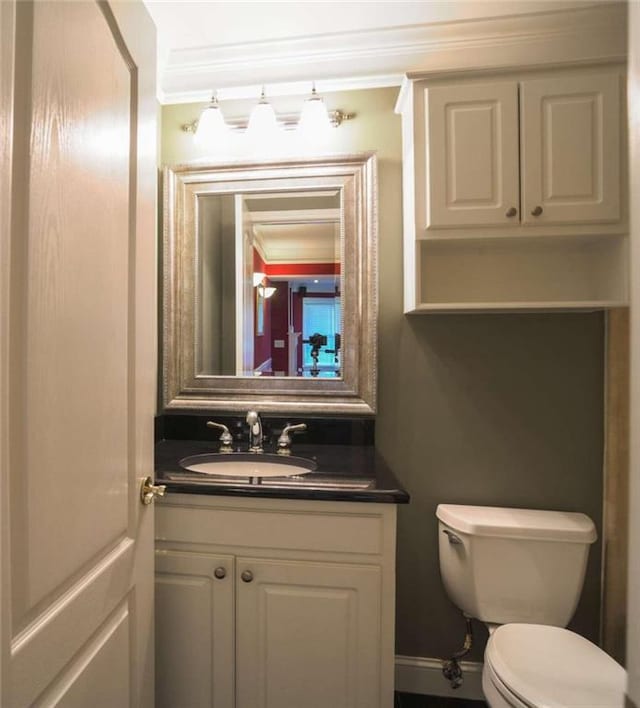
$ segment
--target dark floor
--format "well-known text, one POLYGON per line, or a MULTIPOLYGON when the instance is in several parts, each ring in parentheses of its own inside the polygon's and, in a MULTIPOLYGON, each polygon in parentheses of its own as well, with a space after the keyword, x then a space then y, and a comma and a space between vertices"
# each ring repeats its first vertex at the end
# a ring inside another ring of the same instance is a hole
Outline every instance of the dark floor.
POLYGON ((395 697, 395 708, 486 708, 486 704, 482 701, 477 701, 465 699, 460 699, 444 697, 430 696, 401 693, 396 692, 395 697))

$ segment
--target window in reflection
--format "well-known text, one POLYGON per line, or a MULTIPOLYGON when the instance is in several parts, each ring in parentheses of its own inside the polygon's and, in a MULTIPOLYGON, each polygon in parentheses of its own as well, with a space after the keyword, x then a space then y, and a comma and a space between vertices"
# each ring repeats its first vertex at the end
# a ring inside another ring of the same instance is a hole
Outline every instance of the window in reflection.
POLYGON ((316 296, 305 293, 302 299, 302 327, 303 339, 302 366, 299 370, 303 376, 320 377, 334 377, 340 375, 341 323, 340 297, 338 292, 319 292, 316 296))

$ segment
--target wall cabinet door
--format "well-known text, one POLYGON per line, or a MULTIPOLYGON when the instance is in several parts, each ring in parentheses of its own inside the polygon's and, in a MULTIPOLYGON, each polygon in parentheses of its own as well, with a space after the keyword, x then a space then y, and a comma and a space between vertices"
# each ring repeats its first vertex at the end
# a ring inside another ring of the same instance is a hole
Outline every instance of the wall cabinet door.
POLYGON ((381 569, 375 566, 237 558, 237 603, 236 708, 376 708, 380 706, 381 659, 380 655, 381 569))
POLYGON ((470 226, 508 226, 518 222, 519 210, 518 139, 518 84, 513 80, 492 83, 437 86, 426 89, 427 134, 426 139, 428 175, 426 228, 470 226))
POLYGON ((585 75, 570 75, 528 80, 521 82, 521 141, 522 223, 536 225, 567 223, 612 222, 620 220, 620 73, 612 70, 585 75))
POLYGON ((234 708, 234 556, 204 554, 163 550, 156 553, 156 708, 234 708))

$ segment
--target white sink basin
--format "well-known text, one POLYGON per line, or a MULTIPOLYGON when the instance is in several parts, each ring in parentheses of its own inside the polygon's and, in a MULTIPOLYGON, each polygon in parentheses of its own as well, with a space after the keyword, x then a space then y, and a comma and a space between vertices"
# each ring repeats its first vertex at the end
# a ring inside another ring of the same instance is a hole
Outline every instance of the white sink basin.
POLYGON ((199 473, 227 477, 255 478, 276 477, 288 477, 306 474, 315 470, 317 466, 314 461, 296 457, 287 457, 274 454, 233 453, 229 454, 214 453, 189 456, 180 460, 179 464, 186 470, 199 473))

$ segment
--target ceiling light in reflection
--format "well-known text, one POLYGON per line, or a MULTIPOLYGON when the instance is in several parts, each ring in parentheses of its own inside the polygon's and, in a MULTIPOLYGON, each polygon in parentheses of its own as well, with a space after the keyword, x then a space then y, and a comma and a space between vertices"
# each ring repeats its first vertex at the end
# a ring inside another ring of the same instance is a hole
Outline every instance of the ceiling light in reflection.
POLYGON ((276 291, 276 288, 271 286, 266 287, 264 286, 259 286, 258 289, 260 295, 266 299, 271 297, 276 291))
POLYGON ((253 273, 253 287, 257 287, 263 283, 263 282, 266 278, 266 273, 257 271, 253 273))

